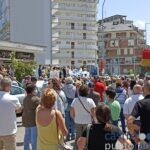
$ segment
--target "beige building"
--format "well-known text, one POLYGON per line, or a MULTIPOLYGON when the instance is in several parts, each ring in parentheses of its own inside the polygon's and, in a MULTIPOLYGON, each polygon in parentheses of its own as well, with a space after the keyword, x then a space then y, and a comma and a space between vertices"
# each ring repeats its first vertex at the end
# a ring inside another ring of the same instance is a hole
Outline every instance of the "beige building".
POLYGON ((54 65, 69 66, 76 66, 78 67, 84 65, 89 65, 98 66, 97 63, 97 58, 98 60, 97 53, 98 48, 97 45, 97 24, 96 20, 97 10, 97 4, 98 0, 52 0, 52 53, 53 63, 54 65))
POLYGON ((145 46, 144 33, 144 31, 133 25, 133 21, 126 20, 126 16, 119 15, 115 15, 104 19, 102 23, 102 21, 98 21, 99 26, 98 37, 98 45, 100 53, 102 53, 101 49, 104 49, 105 59, 105 73, 112 74, 126 74, 130 72, 140 73, 140 64, 142 51, 145 46), (103 23, 103 31, 102 28, 101 24, 102 25, 103 23), (104 47, 103 45, 104 42, 104 47))

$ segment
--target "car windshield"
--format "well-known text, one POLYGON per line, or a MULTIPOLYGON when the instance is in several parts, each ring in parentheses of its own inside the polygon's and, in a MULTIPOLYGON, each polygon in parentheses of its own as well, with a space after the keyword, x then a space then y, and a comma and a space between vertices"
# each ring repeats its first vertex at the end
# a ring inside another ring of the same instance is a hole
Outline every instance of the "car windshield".
POLYGON ((14 95, 23 94, 25 93, 24 89, 21 88, 16 86, 12 86, 11 89, 10 94, 14 95))

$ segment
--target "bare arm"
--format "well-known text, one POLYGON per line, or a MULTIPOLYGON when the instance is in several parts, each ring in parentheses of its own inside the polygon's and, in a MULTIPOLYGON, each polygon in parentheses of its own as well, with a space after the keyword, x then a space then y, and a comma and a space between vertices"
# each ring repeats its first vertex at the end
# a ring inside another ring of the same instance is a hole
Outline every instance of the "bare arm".
POLYGON ((86 143, 86 138, 84 137, 80 137, 77 142, 78 148, 78 150, 84 150, 86 143))
POLYGON ((73 107, 71 107, 70 112, 71 118, 74 119, 75 117, 75 111, 73 107))
POLYGON ((63 135, 63 136, 67 136, 68 135, 68 131, 66 127, 64 119, 62 115, 59 111, 56 111, 57 119, 58 128, 59 128, 63 135))

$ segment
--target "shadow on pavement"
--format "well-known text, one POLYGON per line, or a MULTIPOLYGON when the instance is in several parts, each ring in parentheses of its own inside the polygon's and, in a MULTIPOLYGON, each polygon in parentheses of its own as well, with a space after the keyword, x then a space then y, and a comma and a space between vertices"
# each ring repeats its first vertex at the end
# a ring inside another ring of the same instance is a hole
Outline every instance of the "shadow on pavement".
POLYGON ((22 142, 17 142, 16 145, 19 146, 23 146, 24 143, 22 142))

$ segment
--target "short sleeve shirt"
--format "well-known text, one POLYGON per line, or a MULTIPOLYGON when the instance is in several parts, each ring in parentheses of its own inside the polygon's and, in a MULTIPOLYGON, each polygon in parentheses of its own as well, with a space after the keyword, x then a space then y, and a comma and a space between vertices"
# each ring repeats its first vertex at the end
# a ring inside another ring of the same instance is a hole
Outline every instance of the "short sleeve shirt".
MULTIPOLYGON (((87 124, 91 123, 91 116, 83 107, 78 98, 75 98, 72 103, 71 106, 72 107, 74 108, 75 112, 75 123, 80 124, 87 124)), ((80 97, 80 99, 85 107, 90 113, 91 111, 91 109, 96 107, 95 103, 94 102, 91 98, 84 97, 80 97)))
POLYGON ((135 118, 140 117, 141 125, 141 132, 146 134, 149 133, 150 133, 150 121, 149 117, 150 111, 150 95, 148 96, 146 96, 144 100, 141 100, 136 103, 131 114, 131 115, 135 117, 135 118))
POLYGON ((15 134, 17 131, 16 113, 15 110, 21 107, 21 105, 19 101, 18 98, 6 92, 0 91, 0 136, 3 136, 15 134))
POLYGON ((120 115, 121 107, 118 101, 114 100, 113 102, 108 102, 108 104, 107 104, 109 107, 111 111, 112 116, 112 120, 115 121, 117 121, 118 120, 120 115))

